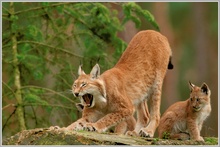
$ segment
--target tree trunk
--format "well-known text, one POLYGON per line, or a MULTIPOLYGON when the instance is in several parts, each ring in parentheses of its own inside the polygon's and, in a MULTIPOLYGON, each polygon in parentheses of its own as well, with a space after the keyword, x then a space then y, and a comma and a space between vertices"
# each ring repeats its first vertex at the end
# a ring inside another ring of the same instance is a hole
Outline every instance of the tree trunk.
POLYGON ((12 44, 13 61, 14 71, 14 76, 15 78, 14 83, 16 91, 15 93, 15 97, 17 102, 17 106, 16 111, 17 117, 19 124, 20 130, 24 130, 26 129, 24 115, 24 109, 22 105, 23 104, 22 100, 21 89, 20 77, 19 64, 17 57, 18 55, 17 46, 17 42, 16 33, 14 31, 15 27, 14 20, 15 22, 14 15, 14 6, 12 1, 10 4, 11 22, 12 20, 11 25, 12 38, 11 36, 12 44))
POLYGON ((188 140, 186 141, 170 140, 166 140, 154 138, 148 138, 134 137, 122 135, 112 134, 102 134, 94 132, 80 131, 69 131, 61 129, 59 129, 56 127, 52 127, 48 128, 41 128, 30 130, 25 130, 16 134, 16 135, 10 137, 4 140, 3 141, 3 145, 212 145, 217 145, 218 143, 218 139, 216 138, 205 138, 206 142, 201 142, 188 140))
POLYGON ((179 55, 177 54, 179 54, 176 49, 177 44, 175 44, 175 38, 174 33, 172 27, 170 23, 169 16, 169 4, 166 2, 155 2, 157 3, 153 3, 153 10, 155 18, 155 19, 160 27, 160 32, 167 37, 168 40, 171 47, 172 53, 173 54, 172 58, 172 62, 174 66, 174 69, 170 70, 167 71, 166 78, 165 76, 163 87, 165 95, 164 93, 163 95, 164 99, 162 99, 162 103, 166 103, 168 107, 169 106, 175 102, 179 100, 178 85, 178 66, 176 65, 179 55))

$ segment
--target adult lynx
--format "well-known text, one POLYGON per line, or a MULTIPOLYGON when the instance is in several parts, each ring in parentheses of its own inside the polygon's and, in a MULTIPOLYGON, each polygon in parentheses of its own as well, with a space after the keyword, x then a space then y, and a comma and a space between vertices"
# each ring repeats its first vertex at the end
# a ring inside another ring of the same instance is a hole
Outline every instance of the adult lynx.
POLYGON ((195 86, 191 83, 189 83, 191 91, 190 96, 190 98, 185 101, 178 102, 170 106, 165 112, 161 118, 160 123, 158 128, 159 136, 160 138, 167 137, 173 139, 182 139, 180 140, 190 139, 200 141, 204 141, 202 137, 200 136, 200 132, 202 128, 202 125, 204 121, 209 115, 211 111, 210 98, 211 92, 208 87, 205 83, 200 87, 195 86))
POLYGON ((100 69, 97 63, 89 74, 85 74, 80 65, 78 72, 79 76, 73 85, 73 91, 75 96, 80 98, 85 107, 81 118, 66 128, 77 130, 86 129, 84 130, 103 132, 121 122, 132 117, 135 110, 137 111, 137 121, 134 132, 138 133, 141 136, 153 137, 155 130, 159 124, 160 114, 160 102, 163 79, 164 79, 167 69, 173 67, 170 60, 171 58, 171 51, 167 38, 155 31, 151 30, 138 32, 131 41, 118 62, 112 69, 106 71, 100 75, 100 69), (150 100, 151 105, 150 114, 150 118, 148 118, 149 114, 145 101, 150 100))

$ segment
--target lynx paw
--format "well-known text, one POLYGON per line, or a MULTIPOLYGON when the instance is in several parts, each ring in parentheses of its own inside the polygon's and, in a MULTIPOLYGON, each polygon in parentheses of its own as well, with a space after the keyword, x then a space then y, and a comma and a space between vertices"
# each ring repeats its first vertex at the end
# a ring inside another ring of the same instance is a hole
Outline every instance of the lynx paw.
POLYGON ((143 137, 148 137, 152 138, 154 134, 152 131, 149 131, 143 128, 142 128, 139 133, 140 136, 143 137))
POLYGON ((203 137, 200 136, 197 140, 196 138, 196 141, 204 141, 203 137))
POLYGON ((92 132, 97 131, 96 127, 91 123, 86 123, 88 124, 84 125, 83 130, 90 131, 92 132))
POLYGON ((73 130, 76 131, 83 130, 84 125, 83 124, 82 122, 76 122, 70 125, 65 129, 69 130, 73 130))
POLYGON ((131 136, 138 136, 138 134, 134 131, 128 131, 127 130, 126 135, 131 136))
POLYGON ((51 130, 62 129, 58 126, 51 126, 50 125, 49 130, 51 130))

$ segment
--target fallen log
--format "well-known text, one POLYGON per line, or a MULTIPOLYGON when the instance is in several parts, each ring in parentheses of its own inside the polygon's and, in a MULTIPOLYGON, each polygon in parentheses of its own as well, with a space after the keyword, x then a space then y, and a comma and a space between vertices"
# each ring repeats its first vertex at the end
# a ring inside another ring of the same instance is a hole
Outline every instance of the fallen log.
POLYGON ((40 128, 29 130, 25 130, 18 133, 4 140, 3 140, 2 144, 5 145, 218 145, 218 138, 213 137, 205 138, 205 142, 188 140, 184 141, 174 140, 167 140, 155 138, 132 137, 131 136, 119 135, 111 133, 105 133, 101 134, 96 132, 78 131, 69 131, 61 129, 55 127, 52 127, 48 128, 40 128))

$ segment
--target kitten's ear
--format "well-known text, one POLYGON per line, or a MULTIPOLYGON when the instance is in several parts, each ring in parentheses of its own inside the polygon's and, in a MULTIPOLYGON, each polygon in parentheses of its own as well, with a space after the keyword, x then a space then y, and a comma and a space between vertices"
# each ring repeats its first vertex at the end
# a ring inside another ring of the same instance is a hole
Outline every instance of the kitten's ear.
POLYGON ((207 95, 211 92, 210 91, 208 85, 205 83, 203 83, 201 87, 201 91, 207 95))
POLYGON ((85 73, 82 69, 82 65, 80 65, 78 69, 78 74, 79 76, 85 74, 85 73))
POLYGON ((100 75, 100 68, 98 64, 96 64, 92 69, 90 73, 90 77, 93 79, 97 79, 100 75))
POLYGON ((189 87, 191 92, 192 92, 195 86, 196 85, 192 84, 189 80, 189 87))

